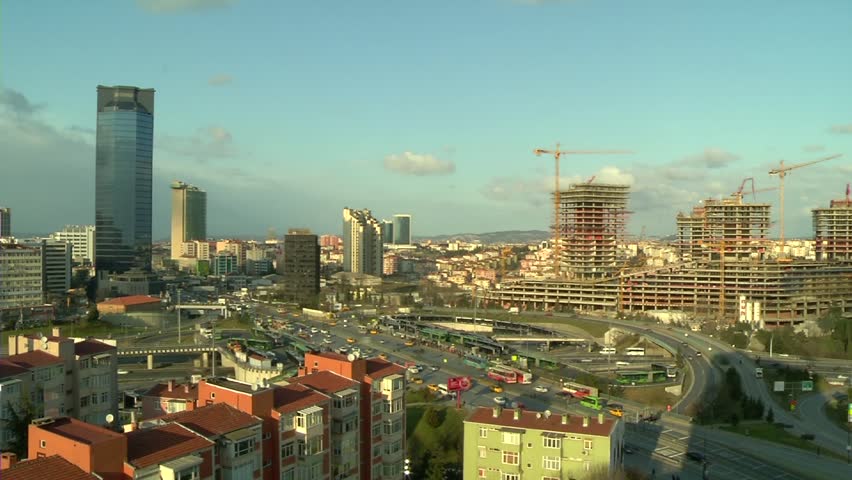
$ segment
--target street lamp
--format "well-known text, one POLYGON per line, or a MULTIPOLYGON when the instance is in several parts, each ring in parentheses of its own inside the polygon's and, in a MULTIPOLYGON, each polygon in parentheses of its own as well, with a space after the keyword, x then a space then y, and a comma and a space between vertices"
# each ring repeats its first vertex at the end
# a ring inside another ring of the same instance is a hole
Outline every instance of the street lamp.
POLYGON ((404 461, 404 469, 403 474, 404 472, 405 479, 409 479, 411 474, 411 463, 410 459, 406 458, 404 461))

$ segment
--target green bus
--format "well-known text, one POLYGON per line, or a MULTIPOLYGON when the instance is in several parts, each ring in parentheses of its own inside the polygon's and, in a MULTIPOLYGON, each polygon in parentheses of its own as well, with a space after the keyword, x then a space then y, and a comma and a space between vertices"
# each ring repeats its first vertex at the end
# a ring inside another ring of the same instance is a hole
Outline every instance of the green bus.
POLYGON ((606 404, 606 400, 600 398, 596 396, 586 396, 580 402, 581 406, 583 406, 597 410, 602 410, 606 404))

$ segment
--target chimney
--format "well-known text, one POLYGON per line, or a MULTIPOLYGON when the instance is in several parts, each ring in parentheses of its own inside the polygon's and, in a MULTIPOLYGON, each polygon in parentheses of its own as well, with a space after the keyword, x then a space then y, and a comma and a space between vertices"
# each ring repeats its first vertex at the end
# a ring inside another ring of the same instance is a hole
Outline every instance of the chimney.
POLYGON ((520 420, 521 416, 521 409, 517 408, 514 411, 514 420, 516 421, 520 420))
POLYGON ((598 422, 599 424, 603 424, 604 422, 604 414, 602 413, 598 413, 598 422))
POLYGON ((173 379, 168 381, 168 391, 171 392, 173 391, 174 387, 174 381, 173 379))
POLYGON ((562 414, 561 419, 561 424, 563 425, 567 425, 568 423, 569 418, 569 414, 562 414))
POLYGON ((53 327, 52 330, 52 336, 57 337, 61 337, 61 328, 59 327, 53 327))
POLYGON ((498 406, 494 406, 493 409, 492 417, 495 418, 499 418, 501 414, 501 408, 498 406))
POLYGON ((3 452, 0 456, 0 470, 4 470, 10 468, 16 464, 18 460, 17 455, 11 452, 3 452))
POLYGON ((184 393, 188 394, 190 390, 190 388, 189 384, 185 384, 187 385, 184 385, 184 393))
POLYGON ((583 419, 583 427, 585 428, 589 426, 589 418, 588 416, 584 416, 583 419))

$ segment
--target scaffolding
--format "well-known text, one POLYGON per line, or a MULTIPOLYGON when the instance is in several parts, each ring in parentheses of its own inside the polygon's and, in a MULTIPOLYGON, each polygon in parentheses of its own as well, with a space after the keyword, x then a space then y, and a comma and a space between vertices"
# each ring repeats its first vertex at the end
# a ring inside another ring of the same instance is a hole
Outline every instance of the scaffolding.
POLYGON ((560 194, 560 221, 561 255, 560 264, 565 266, 569 274, 569 279, 585 281, 594 281, 612 277, 618 273, 619 262, 618 247, 624 240, 626 223, 628 212, 626 208, 629 194, 629 186, 608 184, 582 183, 572 185, 560 194))
POLYGON ((819 208, 812 210, 813 218, 813 225, 815 232, 815 247, 817 260, 830 261, 842 260, 847 261, 852 261, 852 205, 848 198, 841 200, 832 200, 829 208, 819 208))

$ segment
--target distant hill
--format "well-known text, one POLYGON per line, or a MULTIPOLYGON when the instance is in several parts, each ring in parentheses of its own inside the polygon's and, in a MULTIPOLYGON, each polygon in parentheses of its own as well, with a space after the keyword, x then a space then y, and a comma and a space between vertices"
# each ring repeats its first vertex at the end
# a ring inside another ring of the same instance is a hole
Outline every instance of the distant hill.
POLYGON ((416 237, 415 241, 423 241, 430 240, 434 242, 444 242, 454 240, 458 240, 466 242, 479 242, 485 244, 520 243, 537 243, 551 238, 551 233, 546 231, 534 230, 518 231, 520 230, 513 230, 511 231, 490 232, 475 234, 477 233, 462 233, 456 234, 416 237))

